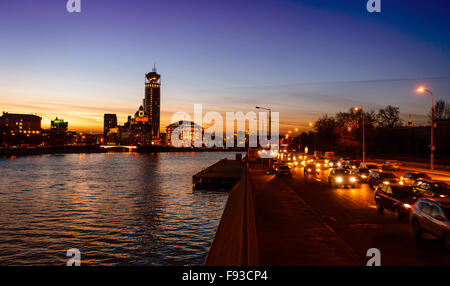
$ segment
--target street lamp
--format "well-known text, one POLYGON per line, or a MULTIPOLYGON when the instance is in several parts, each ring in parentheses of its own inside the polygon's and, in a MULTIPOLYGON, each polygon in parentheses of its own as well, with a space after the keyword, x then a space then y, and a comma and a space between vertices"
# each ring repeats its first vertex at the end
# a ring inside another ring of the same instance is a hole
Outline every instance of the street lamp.
POLYGON ((364 115, 363 110, 358 107, 354 107, 353 111, 358 112, 360 110, 361 110, 362 124, 362 153, 363 163, 365 163, 365 130, 364 115))
POLYGON ((434 96, 432 92, 428 89, 426 87, 420 86, 422 87, 418 87, 416 91, 419 93, 426 93, 430 94, 432 99, 431 114, 431 127, 430 125, 431 131, 431 135, 430 154, 430 169, 433 170, 434 170, 434 152, 435 148, 434 143, 434 96))
POLYGON ((260 109, 269 111, 269 130, 268 139, 271 140, 271 110, 272 112, 271 108, 267 108, 258 106, 256 106, 256 109, 260 109))

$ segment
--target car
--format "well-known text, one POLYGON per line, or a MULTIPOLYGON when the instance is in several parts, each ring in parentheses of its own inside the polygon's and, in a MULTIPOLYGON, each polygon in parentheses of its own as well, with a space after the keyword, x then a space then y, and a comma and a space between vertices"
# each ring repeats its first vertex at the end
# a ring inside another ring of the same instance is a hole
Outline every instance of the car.
POLYGON ((325 152, 324 157, 329 160, 333 159, 334 157, 334 152, 332 151, 327 151, 329 152, 325 152))
POLYGON ((304 174, 305 176, 313 174, 319 174, 320 172, 320 168, 316 167, 316 164, 312 163, 308 163, 304 168, 304 174))
POLYGON ((414 185, 415 182, 419 179, 431 179, 426 173, 416 172, 408 172, 401 177, 401 181, 406 184, 409 185, 414 185))
POLYGON ((358 168, 361 162, 358 160, 352 160, 348 161, 348 164, 347 164, 349 168, 354 169, 358 168))
POLYGON ((367 182, 370 188, 375 189, 379 184, 383 183, 388 184, 392 183, 396 183, 400 181, 393 173, 380 171, 374 171, 370 172, 369 177, 367 182))
POLYGON ((291 171, 289 167, 290 166, 284 165, 280 165, 278 168, 277 174, 280 176, 286 175, 289 176, 291 175, 291 171))
POLYGON ((357 168, 352 170, 351 169, 351 174, 357 177, 358 181, 363 183, 368 181, 369 176, 370 172, 370 170, 366 168, 357 168))
POLYGON ((322 159, 324 160, 321 159, 317 160, 315 164, 316 168, 323 170, 325 170, 329 168, 328 161, 329 160, 322 159))
POLYGON ((387 210, 391 211, 395 213, 398 220, 402 220, 403 217, 408 217, 411 211, 414 204, 418 198, 412 186, 410 186, 403 184, 379 184, 375 192, 374 197, 376 203, 377 209, 380 212, 387 210))
POLYGON ((347 166, 349 161, 350 161, 350 158, 340 158, 338 162, 338 166, 341 167, 347 166))
POLYGON ((383 163, 382 168, 384 170, 398 170, 400 167, 401 163, 399 161, 391 160, 392 161, 387 161, 383 163))
POLYGON ((335 159, 332 159, 328 161, 328 164, 330 168, 334 168, 333 167, 335 168, 339 166, 338 165, 339 161, 335 159))
POLYGON ((355 176, 351 175, 349 170, 342 168, 332 168, 330 171, 328 178, 328 182, 330 187, 338 186, 345 185, 343 186, 350 185, 354 188, 357 184, 357 179, 355 176))
POLYGON ((440 181, 419 178, 413 185, 415 191, 421 195, 421 196, 430 197, 450 198, 450 187, 447 183, 440 181))
POLYGON ((420 198, 415 204, 410 216, 410 220, 414 235, 417 240, 422 240, 422 233, 428 233, 444 241, 446 248, 450 251, 450 198, 420 198))
POLYGON ((370 170, 371 171, 376 171, 380 169, 378 165, 375 163, 361 163, 359 167, 360 168, 366 168, 370 170))
POLYGON ((277 161, 273 162, 273 163, 271 167, 271 172, 273 173, 277 173, 280 163, 277 161))

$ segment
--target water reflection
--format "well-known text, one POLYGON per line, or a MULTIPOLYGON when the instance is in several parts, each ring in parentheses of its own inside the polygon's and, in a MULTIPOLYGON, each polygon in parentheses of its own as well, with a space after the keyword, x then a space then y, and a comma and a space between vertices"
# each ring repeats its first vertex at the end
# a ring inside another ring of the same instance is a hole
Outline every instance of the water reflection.
POLYGON ((47 155, 0 159, 1 182, 0 187, 0 265, 64 265, 66 261, 66 250, 73 247, 80 249, 82 256, 82 263, 92 265, 201 265, 215 232, 227 198, 227 193, 192 192, 192 175, 223 157, 234 158, 234 153, 161 153, 155 154, 111 153, 105 154, 87 154, 47 155))

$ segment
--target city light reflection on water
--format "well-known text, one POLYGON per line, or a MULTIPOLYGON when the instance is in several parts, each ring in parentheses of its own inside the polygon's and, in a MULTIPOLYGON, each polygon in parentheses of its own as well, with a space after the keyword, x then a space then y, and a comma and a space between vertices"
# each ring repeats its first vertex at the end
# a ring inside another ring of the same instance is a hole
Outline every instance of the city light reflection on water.
POLYGON ((66 265, 66 251, 71 248, 77 248, 81 250, 82 264, 86 265, 202 265, 213 237, 229 194, 217 192, 192 192, 192 175, 224 157, 234 158, 234 153, 209 153, 175 153, 143 154, 127 153, 47 155, 0 159, 0 265, 66 265))

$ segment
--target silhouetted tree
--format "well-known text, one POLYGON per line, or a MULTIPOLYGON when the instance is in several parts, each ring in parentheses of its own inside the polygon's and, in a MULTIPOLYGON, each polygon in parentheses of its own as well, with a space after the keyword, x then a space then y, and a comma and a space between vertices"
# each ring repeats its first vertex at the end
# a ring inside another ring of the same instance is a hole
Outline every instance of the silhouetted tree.
POLYGON ((450 103, 443 100, 439 100, 435 103, 434 110, 434 120, 441 120, 450 119, 450 103))
POLYGON ((383 109, 380 109, 378 113, 378 125, 381 127, 385 127, 390 128, 397 127, 401 126, 401 122, 402 122, 399 115, 400 114, 399 109, 398 107, 394 107, 394 106, 389 105, 383 109))
POLYGON ((329 151, 331 150, 334 151, 334 149, 336 142, 336 138, 335 129, 337 125, 336 119, 332 117, 328 117, 328 115, 325 115, 317 120, 315 123, 315 129, 317 133, 318 138, 318 142, 322 143, 321 144, 320 149, 329 151))

